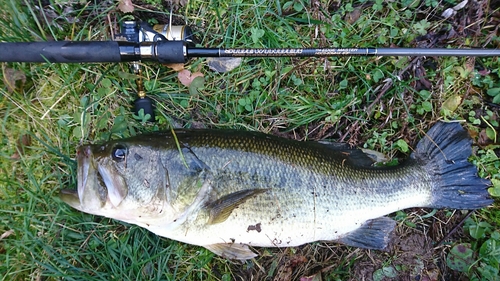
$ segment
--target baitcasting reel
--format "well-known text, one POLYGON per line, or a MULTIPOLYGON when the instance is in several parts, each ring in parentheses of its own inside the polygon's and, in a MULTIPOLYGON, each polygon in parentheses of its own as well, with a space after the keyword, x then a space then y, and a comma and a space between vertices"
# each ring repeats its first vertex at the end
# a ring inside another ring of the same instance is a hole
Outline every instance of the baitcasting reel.
MULTIPOLYGON (((114 35, 114 41, 122 41, 136 43, 141 43, 141 46, 148 48, 152 47, 146 43, 151 43, 161 41, 180 41, 184 42, 189 46, 194 46, 192 29, 188 26, 173 26, 168 24, 162 25, 155 25, 152 27, 146 23, 133 21, 126 21, 122 23, 121 33, 114 35)), ((154 106, 154 101, 150 98, 146 96, 142 76, 142 70, 139 61, 133 61, 131 65, 131 71, 138 77, 136 80, 137 93, 138 97, 134 102, 134 114, 139 115, 142 109, 144 115, 150 114, 146 121, 155 121, 154 106)))

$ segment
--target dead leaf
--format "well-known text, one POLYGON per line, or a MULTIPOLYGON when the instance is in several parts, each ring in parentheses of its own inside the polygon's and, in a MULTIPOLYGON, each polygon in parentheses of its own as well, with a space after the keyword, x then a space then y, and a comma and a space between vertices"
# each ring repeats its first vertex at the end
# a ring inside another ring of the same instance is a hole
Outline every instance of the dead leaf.
POLYGON ((450 112, 454 112, 462 102, 462 96, 460 95, 454 95, 450 97, 443 103, 442 108, 450 112))
POLYGON ((182 63, 164 63, 166 64, 162 64, 172 69, 177 72, 179 72, 183 70, 184 70, 184 64, 182 63))
POLYGON ((322 277, 321 272, 319 272, 315 274, 310 276, 301 277, 300 280, 301 281, 322 281, 322 277))
POLYGON ((473 72, 476 61, 474 57, 468 57, 466 60, 466 62, 464 67, 467 72, 471 73, 473 72))
POLYGON ((29 134, 23 134, 25 135, 21 135, 21 136, 17 142, 17 147, 16 145, 17 151, 10 157, 12 160, 16 160, 20 159, 20 156, 25 154, 25 147, 30 146, 31 144, 31 138, 29 134))
POLYGON ((1 235, 0 236, 0 240, 1 240, 8 237, 13 234, 14 234, 14 231, 13 230, 9 230, 5 232, 1 235))
POLYGON ((478 138, 479 137, 479 133, 477 131, 473 130, 468 130, 468 132, 471 138, 474 139, 478 138))
POLYGON ((178 78, 181 83, 182 84, 188 87, 193 81, 196 77, 204 77, 204 75, 200 72, 191 73, 189 70, 185 69, 179 72, 178 73, 178 78))
POLYGON ((479 146, 485 146, 492 143, 493 142, 488 136, 486 129, 484 129, 479 132, 479 133, 477 142, 479 146))
POLYGON ((467 5, 468 1, 469 0, 464 0, 452 8, 449 8, 444 11, 441 16, 446 19, 447 19, 455 15, 456 15, 457 11, 461 10, 462 9, 467 5))
POLYGON ((26 77, 24 73, 21 71, 10 68, 5 68, 4 71, 4 84, 7 85, 7 90, 11 93, 16 90, 17 87, 22 88, 22 87, 26 81, 26 77))
POLYGON ((241 65, 242 59, 241 57, 221 57, 217 58, 207 58, 207 63, 210 69, 217 72, 222 73, 230 71, 241 65))
POLYGON ((478 73, 479 74, 482 76, 485 76, 490 74, 492 72, 488 69, 481 69, 483 70, 479 70, 478 73))
POLYGON ((449 8, 445 10, 441 15, 444 19, 447 19, 455 15, 456 13, 456 11, 451 8, 449 8))
POLYGON ((120 2, 118 6, 118 9, 125 13, 132 13, 134 11, 134 7, 131 0, 120 0, 120 2))
POLYGON ((274 279, 274 281, 285 281, 292 280, 293 269, 307 262, 307 258, 304 256, 300 255, 296 255, 291 257, 290 258, 290 259, 284 262, 284 264, 279 267, 276 275, 274 279))
POLYGON ((170 2, 177 5, 185 6, 187 4, 188 0, 171 0, 166 2, 170 2))
POLYGON ((357 7, 351 12, 345 14, 344 20, 350 24, 353 24, 360 18, 361 14, 361 7, 357 7))

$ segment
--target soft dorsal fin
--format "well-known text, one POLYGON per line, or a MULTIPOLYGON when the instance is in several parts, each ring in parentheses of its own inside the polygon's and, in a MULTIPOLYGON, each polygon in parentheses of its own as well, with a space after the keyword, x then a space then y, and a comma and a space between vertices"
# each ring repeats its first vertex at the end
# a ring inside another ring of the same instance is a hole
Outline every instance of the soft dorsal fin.
POLYGON ((209 212, 209 217, 208 224, 215 224, 220 223, 226 220, 234 209, 247 200, 254 196, 267 191, 267 189, 247 189, 239 191, 224 196, 207 205, 207 209, 209 212))
POLYGON ((248 246, 243 244, 229 243, 217 243, 219 244, 204 245, 205 248, 222 257, 230 259, 245 260, 253 258, 258 255, 251 251, 248 246))
POLYGON ((385 217, 378 218, 366 221, 361 227, 349 233, 345 236, 337 240, 339 242, 346 245, 361 248, 382 250, 387 247, 389 242, 396 223, 395 221, 389 218, 385 217))
POLYGON ((375 163, 384 161, 385 159, 381 153, 372 150, 366 149, 351 148, 348 144, 343 143, 339 143, 324 141, 317 142, 324 147, 329 149, 330 153, 334 154, 336 159, 342 159, 351 165, 361 167, 371 167, 375 163))

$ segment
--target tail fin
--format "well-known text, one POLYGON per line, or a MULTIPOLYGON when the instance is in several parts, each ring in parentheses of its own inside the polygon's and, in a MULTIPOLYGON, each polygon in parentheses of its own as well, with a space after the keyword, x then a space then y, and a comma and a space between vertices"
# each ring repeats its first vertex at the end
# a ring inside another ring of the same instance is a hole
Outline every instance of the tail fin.
POLYGON ((439 122, 432 127, 424 138, 417 144, 416 151, 412 153, 411 158, 416 160, 424 164, 425 168, 431 176, 434 187, 433 194, 433 199, 429 207, 436 208, 471 209, 476 209, 486 207, 494 201, 490 198, 487 188, 492 183, 488 180, 478 177, 477 172, 477 168, 472 164, 468 162, 468 158, 472 153, 471 145, 472 141, 467 133, 460 124, 455 122, 451 123, 439 122))

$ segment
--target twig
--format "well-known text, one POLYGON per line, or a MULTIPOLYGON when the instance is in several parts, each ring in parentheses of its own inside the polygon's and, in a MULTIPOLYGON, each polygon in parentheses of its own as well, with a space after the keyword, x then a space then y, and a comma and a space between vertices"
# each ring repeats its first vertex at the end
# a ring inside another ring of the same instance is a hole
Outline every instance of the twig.
POLYGON ((474 211, 475 210, 470 210, 464 218, 449 232, 436 244, 436 247, 440 246, 446 240, 455 232, 465 221, 474 211))

